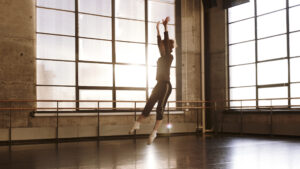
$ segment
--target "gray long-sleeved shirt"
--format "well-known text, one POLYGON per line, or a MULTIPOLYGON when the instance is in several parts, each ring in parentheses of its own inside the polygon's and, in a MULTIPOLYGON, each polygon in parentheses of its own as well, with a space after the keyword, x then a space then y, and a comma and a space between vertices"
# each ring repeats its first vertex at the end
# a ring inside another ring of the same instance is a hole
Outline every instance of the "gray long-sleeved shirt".
POLYGON ((160 36, 158 34, 157 38, 157 42, 161 57, 157 60, 157 67, 156 80, 159 81, 170 81, 170 69, 173 59, 172 53, 171 55, 172 49, 170 48, 170 44, 168 32, 166 32, 168 31, 164 32, 164 40, 162 41, 160 36))

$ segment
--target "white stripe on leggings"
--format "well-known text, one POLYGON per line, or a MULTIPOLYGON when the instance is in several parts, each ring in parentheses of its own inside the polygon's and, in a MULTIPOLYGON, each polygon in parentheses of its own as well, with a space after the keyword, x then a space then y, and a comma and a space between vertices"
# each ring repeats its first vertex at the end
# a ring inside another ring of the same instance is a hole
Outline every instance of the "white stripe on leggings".
MULTIPOLYGON (((166 92, 163 99, 162 104, 162 106, 164 106, 167 99, 166 98, 168 94, 169 87, 169 83, 167 83, 167 87, 166 92)), ((164 108, 163 107, 163 109, 164 109, 164 108)))

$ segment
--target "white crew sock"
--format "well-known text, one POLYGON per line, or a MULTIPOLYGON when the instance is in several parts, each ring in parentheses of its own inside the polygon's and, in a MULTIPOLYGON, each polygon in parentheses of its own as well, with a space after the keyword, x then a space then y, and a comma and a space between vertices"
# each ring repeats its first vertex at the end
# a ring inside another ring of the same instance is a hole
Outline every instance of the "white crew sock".
POLYGON ((135 121, 130 131, 129 130, 129 134, 133 134, 135 130, 140 129, 140 122, 136 121, 135 121))
POLYGON ((149 137, 148 141, 148 145, 151 145, 156 137, 157 137, 157 130, 153 130, 149 137))

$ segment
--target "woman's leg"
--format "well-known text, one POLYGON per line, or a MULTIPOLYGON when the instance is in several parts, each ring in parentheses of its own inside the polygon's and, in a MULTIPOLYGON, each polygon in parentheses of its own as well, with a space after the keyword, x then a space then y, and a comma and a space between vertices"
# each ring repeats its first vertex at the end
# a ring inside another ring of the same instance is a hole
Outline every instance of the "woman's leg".
POLYGON ((162 123, 162 120, 156 120, 153 130, 153 131, 157 131, 160 127, 162 123))
POLYGON ((144 115, 140 115, 138 119, 137 118, 137 122, 142 122, 146 117, 144 115))
POLYGON ((138 119, 136 120, 138 121, 135 121, 132 127, 129 132, 129 134, 133 134, 136 129, 137 131, 140 127, 140 124, 142 120, 146 118, 144 115, 140 115, 138 119))
POLYGON ((149 137, 148 144, 152 144, 152 143, 156 137, 157 136, 157 132, 162 123, 164 109, 166 105, 168 98, 169 97, 171 93, 172 87, 170 83, 166 83, 162 88, 161 91, 162 95, 160 95, 158 102, 157 108, 156 111, 156 122, 154 126, 153 130, 149 137))
POLYGON ((148 141, 148 145, 152 144, 152 143, 157 136, 157 132, 160 127, 162 123, 162 120, 156 120, 153 130, 150 135, 148 141))
POLYGON ((144 119, 148 117, 155 104, 158 100, 159 98, 158 85, 156 85, 156 86, 153 90, 150 97, 147 102, 145 106, 143 112, 142 110, 142 115, 139 116, 137 120, 138 121, 135 121, 133 126, 129 132, 129 134, 133 134, 135 130, 139 129, 140 128, 140 124, 144 119))

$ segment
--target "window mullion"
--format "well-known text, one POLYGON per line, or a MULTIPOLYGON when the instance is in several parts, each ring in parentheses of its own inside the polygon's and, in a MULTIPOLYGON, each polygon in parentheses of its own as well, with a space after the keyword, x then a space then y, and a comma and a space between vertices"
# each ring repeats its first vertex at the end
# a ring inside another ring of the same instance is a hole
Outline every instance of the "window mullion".
POLYGON ((149 85, 148 81, 149 83, 148 77, 149 79, 148 66, 148 0, 145 0, 144 4, 145 2, 145 54, 146 70, 146 100, 148 100, 149 94, 148 92, 149 88, 148 83, 149 85))
POLYGON ((258 84, 258 68, 257 64, 258 58, 258 48, 257 33, 257 0, 254 0, 254 18, 255 34, 255 64, 256 80, 256 105, 257 107, 255 108, 258 108, 259 104, 258 103, 258 86, 257 88, 258 84))
MULTIPOLYGON (((115 69, 116 59, 116 49, 115 28, 115 0, 111 0, 112 6, 111 4, 112 10, 112 55, 113 77, 113 101, 116 101, 116 87, 115 82, 116 84, 116 78, 115 80, 116 76, 115 73, 116 73, 115 69)), ((116 108, 116 102, 113 103, 113 108, 116 108)))
POLYGON ((289 97, 288 101, 288 105, 290 109, 291 103, 291 94, 290 79, 290 36, 289 21, 289 1, 287 0, 286 3, 286 18, 287 34, 287 50, 288 66, 288 99, 289 97))
MULTIPOLYGON (((79 72, 78 69, 79 53, 79 23, 78 18, 79 20, 78 14, 79 10, 78 12, 78 0, 75 0, 75 63, 76 61, 75 66, 75 70, 76 76, 75 74, 76 80, 76 100, 79 100, 79 74, 78 76, 79 72)), ((80 110, 79 109, 79 102, 76 102, 76 109, 80 110)))

